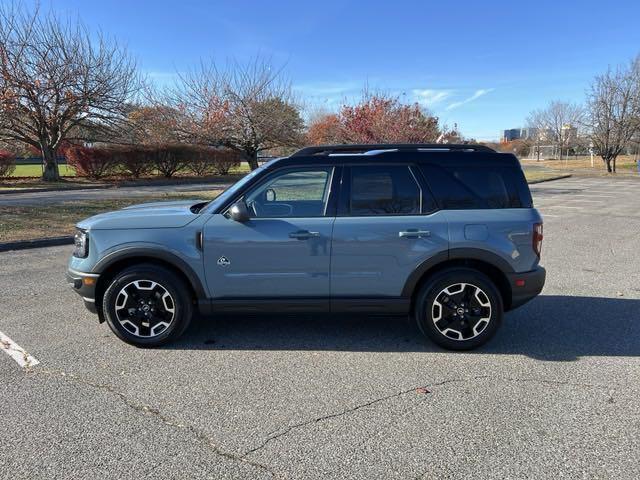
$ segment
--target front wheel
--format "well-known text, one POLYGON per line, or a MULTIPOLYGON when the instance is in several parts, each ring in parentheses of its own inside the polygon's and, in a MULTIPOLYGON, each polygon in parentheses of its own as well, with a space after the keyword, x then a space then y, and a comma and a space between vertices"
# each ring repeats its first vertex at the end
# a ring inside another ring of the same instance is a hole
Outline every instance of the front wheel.
POLYGON ((445 348, 455 350, 468 350, 484 344, 495 334, 502 320, 503 314, 503 305, 502 298, 494 284, 486 275, 474 269, 449 269, 439 273, 422 287, 416 300, 415 313, 418 326, 422 333, 437 344, 445 348))
POLYGON ((188 289, 184 282, 172 272, 162 267, 149 264, 142 264, 130 267, 117 274, 105 292, 103 300, 103 311, 109 327, 119 338, 128 343, 142 347, 158 346, 177 339, 188 327, 192 314, 192 304, 188 289))

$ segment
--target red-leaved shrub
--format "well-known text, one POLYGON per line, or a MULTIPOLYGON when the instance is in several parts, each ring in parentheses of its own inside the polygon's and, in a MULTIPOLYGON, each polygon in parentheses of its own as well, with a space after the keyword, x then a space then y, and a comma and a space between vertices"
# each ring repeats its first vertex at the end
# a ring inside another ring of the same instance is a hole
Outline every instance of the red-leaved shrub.
POLYGON ((241 154, 237 152, 227 149, 223 149, 211 147, 191 147, 191 153, 189 163, 189 170, 199 176, 211 175, 212 174, 224 175, 228 174, 231 168, 239 166, 241 161, 241 154))
POLYGON ((164 177, 169 178, 173 176, 177 173, 187 168, 189 163, 192 147, 186 145, 174 144, 162 145, 157 147, 153 147, 151 151, 155 167, 164 177))
POLYGON ((79 176, 85 176, 94 179, 99 179, 114 172, 116 164, 114 156, 110 149, 104 148, 96 148, 80 146, 73 146, 66 149, 67 163, 74 168, 79 176))
POLYGON ((0 178, 7 177, 11 175, 15 169, 15 156, 11 152, 5 151, 0 150, 0 178))
POLYGON ((218 150, 214 155, 214 172, 219 175, 227 175, 232 168, 240 166, 241 162, 242 155, 238 152, 231 150, 218 150))
POLYGON ((136 179, 151 173, 155 167, 152 148, 144 146, 123 146, 121 147, 111 147, 111 151, 119 171, 124 174, 132 177, 136 179))

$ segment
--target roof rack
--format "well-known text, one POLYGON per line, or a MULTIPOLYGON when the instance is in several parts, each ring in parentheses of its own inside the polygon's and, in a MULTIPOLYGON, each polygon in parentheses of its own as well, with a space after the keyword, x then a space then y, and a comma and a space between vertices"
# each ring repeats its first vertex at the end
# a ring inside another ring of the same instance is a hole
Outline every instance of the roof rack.
POLYGON ((375 154, 384 153, 390 151, 431 151, 436 152, 440 151, 444 152, 449 151, 482 152, 494 152, 496 151, 486 146, 473 144, 348 144, 344 145, 322 145, 302 148, 291 155, 293 157, 301 156, 320 155, 343 154, 375 154))

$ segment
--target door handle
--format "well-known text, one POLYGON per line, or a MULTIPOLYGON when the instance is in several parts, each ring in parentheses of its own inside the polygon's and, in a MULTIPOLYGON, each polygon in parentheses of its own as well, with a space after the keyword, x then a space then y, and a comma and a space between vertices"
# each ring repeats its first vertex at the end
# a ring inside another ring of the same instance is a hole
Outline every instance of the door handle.
POLYGON ((420 238, 429 237, 430 235, 430 231, 413 229, 409 229, 407 230, 398 232, 399 237, 404 238, 420 238))
POLYGON ((289 234, 289 237, 295 239, 301 240, 305 240, 309 239, 313 237, 320 237, 320 233, 318 232, 309 231, 305 230, 298 230, 300 231, 293 232, 289 234))

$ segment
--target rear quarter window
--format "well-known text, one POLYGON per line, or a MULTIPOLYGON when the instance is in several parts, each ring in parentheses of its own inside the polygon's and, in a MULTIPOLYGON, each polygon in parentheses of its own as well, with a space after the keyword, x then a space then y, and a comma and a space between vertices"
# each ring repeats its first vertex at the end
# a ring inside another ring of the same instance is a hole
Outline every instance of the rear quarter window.
POLYGON ((516 167, 493 166, 489 165, 457 166, 439 166, 427 164, 420 167, 441 208, 448 209, 485 209, 508 208, 532 208, 532 203, 528 187, 521 169, 516 167))

